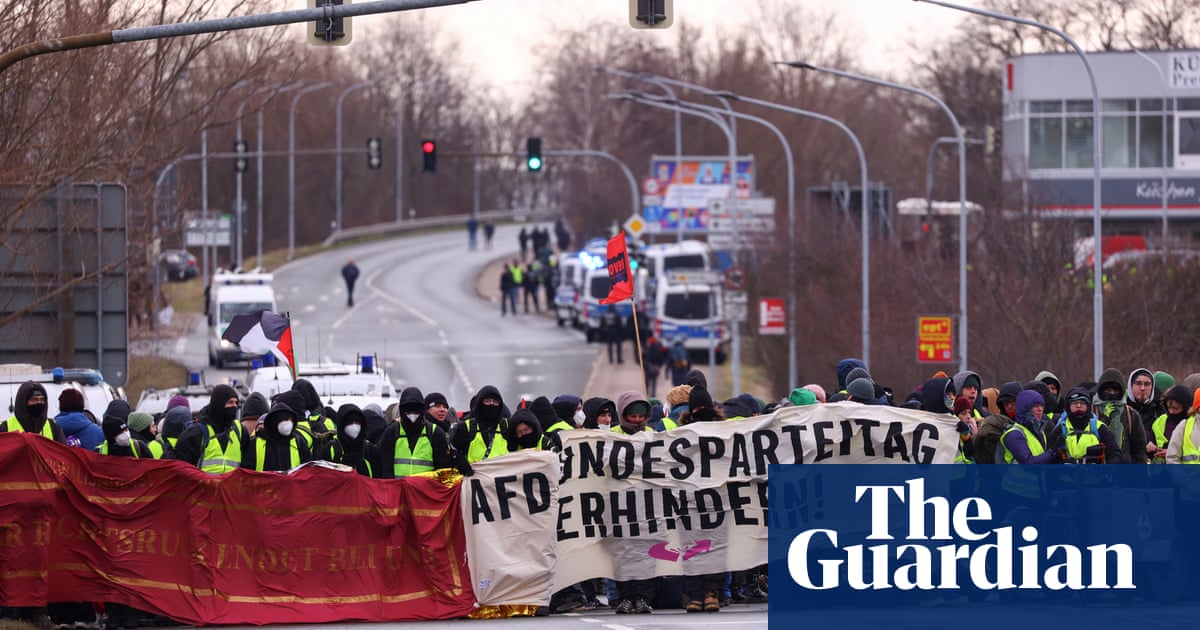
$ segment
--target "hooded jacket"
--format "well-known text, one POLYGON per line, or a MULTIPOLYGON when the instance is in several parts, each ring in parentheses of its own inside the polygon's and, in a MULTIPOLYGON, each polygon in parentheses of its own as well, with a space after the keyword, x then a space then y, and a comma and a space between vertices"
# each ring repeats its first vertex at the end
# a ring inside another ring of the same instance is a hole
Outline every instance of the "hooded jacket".
POLYGON ((980 425, 979 429, 972 439, 974 448, 973 457, 977 464, 992 464, 1003 463, 1003 459, 997 459, 997 453, 1001 436, 1014 421, 1003 413, 1003 407, 999 402, 1010 397, 1014 402, 1019 394, 1023 391, 1020 384, 1015 382, 1005 382, 997 394, 997 412, 986 417, 980 425))
POLYGON ((17 428, 9 425, 15 420, 25 432, 41 435, 46 422, 50 424, 50 430, 54 440, 65 444, 65 436, 61 428, 55 421, 47 417, 45 411, 36 416, 30 413, 27 407, 28 401, 34 391, 39 392, 47 399, 47 406, 49 399, 45 389, 42 385, 31 381, 27 381, 19 386, 13 401, 13 413, 7 423, 0 424, 0 432, 13 431, 17 428))
POLYGON ((292 420, 297 426, 300 420, 289 406, 277 402, 271 408, 269 412, 262 417, 263 423, 262 428, 243 450, 242 467, 251 470, 257 470, 257 454, 260 442, 265 444, 261 467, 263 471, 274 471, 285 472, 312 459, 312 454, 306 441, 298 436, 296 427, 287 437, 279 433, 279 424, 285 420, 292 420), (298 461, 293 462, 292 453, 293 443, 298 453, 298 461))
POLYGON ((506 436, 510 445, 510 451, 538 448, 542 443, 543 432, 540 419, 528 409, 520 409, 513 414, 508 432, 506 436), (522 425, 530 428, 531 432, 523 438, 518 438, 516 434, 517 427, 522 425))
POLYGON ((1060 379, 1054 374, 1047 370, 1043 370, 1035 375, 1034 380, 1040 381, 1050 386, 1052 385, 1058 399, 1058 408, 1046 410, 1048 414, 1052 412, 1058 414, 1065 411, 1065 400, 1064 396, 1065 392, 1060 379))
MULTIPOLYGON (((1033 456, 1026 432, 1017 429, 1007 430, 1002 438, 1004 447, 1012 454, 1014 463, 1021 464, 1046 464, 1055 463, 1058 455, 1055 451, 1048 448, 1046 437, 1039 422, 1032 414, 1032 408, 1037 405, 1044 405, 1044 397, 1034 390, 1023 390, 1017 397, 1017 410, 1015 423, 1027 429, 1040 444, 1044 450, 1039 455, 1033 456)), ((996 463, 1005 463, 998 459, 996 463)))
POLYGON ((314 385, 307 379, 301 378, 296 380, 291 389, 298 392, 302 395, 304 403, 306 416, 318 414, 324 415, 324 405, 314 385))
POLYGON ((692 387, 700 386, 707 389, 707 379, 703 371, 697 368, 692 368, 685 373, 682 384, 688 385, 692 387))
POLYGON ((1126 403, 1140 418, 1149 440, 1150 428, 1159 415, 1166 413, 1165 407, 1160 401, 1153 387, 1147 400, 1143 402, 1135 401, 1132 397, 1133 383, 1137 376, 1142 375, 1153 381, 1153 373, 1145 368, 1137 368, 1131 372, 1126 384, 1126 403))
MULTIPOLYGON (((535 416, 540 425, 541 432, 545 432, 550 427, 557 423, 559 419, 551 402, 546 396, 539 396, 532 401, 528 406, 528 410, 535 416)), ((516 415, 514 411, 514 420, 516 415)))
POLYGON ((619 395, 617 402, 618 416, 614 416, 612 426, 620 428, 618 432, 626 434, 631 434, 642 429, 638 429, 631 431, 631 425, 624 420, 624 416, 629 407, 635 403, 641 403, 645 405, 647 414, 646 423, 643 427, 648 426, 650 406, 649 402, 644 399, 639 391, 630 390, 626 391, 619 395))
MULTIPOLYGON (((424 411, 424 399, 417 388, 411 387, 404 390, 398 407, 404 410, 395 421, 387 425, 378 442, 377 450, 381 473, 375 473, 378 478, 394 478, 395 470, 394 465, 395 449, 399 440, 405 440, 409 451, 413 450, 420 439, 428 435, 433 457, 433 465, 435 469, 455 467, 455 457, 450 445, 450 438, 424 411), (414 410, 416 401, 420 403, 422 411, 419 418, 414 422, 409 422, 404 415, 414 410)), ((465 455, 468 449, 464 448, 461 452, 465 455)), ((339 436, 343 434, 339 424, 339 436)), ((339 423, 341 420, 341 411, 339 411, 339 423)), ((469 439, 467 443, 469 449, 469 439)))
POLYGON ((854 358, 847 358, 838 362, 836 366, 836 372, 838 380, 837 391, 844 390, 848 382, 847 376, 855 368, 861 368, 865 369, 865 364, 860 359, 854 358))
POLYGON ((921 387, 921 409, 934 413, 943 414, 950 414, 951 410, 946 404, 946 397, 957 393, 950 378, 938 377, 927 380, 921 387))
POLYGON ((366 441, 372 444, 378 444, 388 424, 383 411, 377 404, 371 403, 361 409, 364 415, 363 428, 363 434, 366 441))
POLYGON ((1138 464, 1146 463, 1146 454, 1147 434, 1140 416, 1127 405, 1126 380, 1118 369, 1110 368, 1105 370, 1097 381, 1096 394, 1093 401, 1093 409, 1099 420, 1103 422, 1111 429, 1126 462, 1138 464), (1101 399, 1101 393, 1107 386, 1116 386, 1120 391, 1115 400, 1107 401, 1101 399))
POLYGON ((616 404, 611 400, 606 398, 594 397, 584 401, 583 408, 585 415, 585 419, 583 423, 583 428, 594 429, 600 428, 598 424, 598 417, 602 412, 607 411, 611 416, 610 422, 616 422, 616 404))
POLYGON ((352 467, 361 475, 371 477, 380 477, 382 473, 377 451, 365 438, 365 413, 353 404, 344 404, 336 412, 335 422, 337 429, 335 437, 321 445, 313 459, 343 464, 352 467), (357 437, 352 438, 347 435, 345 429, 350 424, 358 424, 361 428, 357 437))
MULTIPOLYGON (((1119 464, 1126 463, 1121 449, 1117 446, 1114 435, 1109 427, 1098 420, 1089 408, 1085 417, 1079 418, 1074 418, 1069 415, 1069 401, 1066 411, 1053 423, 1046 430, 1048 448, 1056 450, 1067 448, 1067 435, 1080 435, 1091 432, 1092 421, 1096 420, 1096 436, 1104 448, 1104 464, 1119 464)), ((1088 389, 1081 387, 1073 387, 1065 393, 1063 399, 1068 402, 1072 396, 1088 397, 1088 389)))
POLYGON ((80 411, 62 411, 53 419, 61 429, 65 437, 75 436, 79 441, 81 449, 94 450, 105 440, 103 430, 88 415, 80 411))
POLYGON ((199 421, 188 424, 181 434, 175 448, 175 458, 195 466, 199 465, 209 430, 211 428, 222 449, 228 448, 229 439, 236 439, 242 442, 242 450, 244 455, 248 443, 239 422, 235 423, 237 412, 236 408, 230 413, 221 411, 229 399, 238 397, 237 392, 230 386, 223 384, 215 385, 210 395, 210 402, 200 414, 199 421))
POLYGON ((508 427, 508 419, 504 411, 505 407, 500 392, 494 385, 484 385, 471 400, 470 430, 467 420, 457 422, 452 429, 450 437, 451 444, 457 453, 464 456, 468 453, 470 444, 476 434, 481 435, 485 444, 492 444, 495 439, 503 439, 504 430, 508 427), (500 400, 501 405, 484 410, 483 400, 490 397, 500 400))
POLYGON ((743 394, 727 400, 722 403, 722 409, 726 418, 732 420, 756 416, 761 413, 761 408, 755 398, 749 394, 743 394))

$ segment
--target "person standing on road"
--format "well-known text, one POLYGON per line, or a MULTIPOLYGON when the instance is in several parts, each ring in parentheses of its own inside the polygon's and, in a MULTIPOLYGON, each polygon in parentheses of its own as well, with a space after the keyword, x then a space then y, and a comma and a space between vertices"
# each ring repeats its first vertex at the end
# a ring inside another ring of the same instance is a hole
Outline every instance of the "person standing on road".
POLYGON ((245 448, 245 433, 241 423, 236 421, 239 407, 238 393, 230 386, 223 383, 213 387, 209 404, 199 412, 199 420, 185 429, 176 444, 176 459, 186 462, 210 474, 220 474, 232 471, 240 466, 245 448))
POLYGON ((365 422, 365 414, 355 404, 343 404, 337 411, 336 418, 337 432, 336 436, 323 445, 315 455, 314 459, 342 464, 355 469, 358 474, 369 477, 378 478, 383 476, 382 466, 375 447, 366 441, 363 429, 365 422))
POLYGON ((684 344, 686 339, 681 335, 677 335, 674 339, 668 354, 669 363, 671 372, 672 384, 674 386, 685 384, 687 375, 691 367, 688 351, 684 344))
POLYGON ((509 434, 509 419, 505 417, 503 401, 498 389, 490 384, 482 387, 473 399, 470 417, 455 424, 450 436, 451 445, 459 455, 465 455, 468 463, 474 463, 481 460, 506 454, 511 450, 505 436, 509 434))
POLYGON ((27 432, 39 435, 61 443, 66 443, 65 436, 61 428, 55 421, 47 417, 47 394, 45 388, 41 385, 32 381, 27 381, 19 386, 12 405, 13 415, 0 424, 0 432, 27 432))
POLYGON ((477 235, 479 224, 478 219, 472 218, 468 220, 466 225, 469 238, 469 250, 473 251, 476 249, 477 235))
POLYGON ((287 404, 276 402, 263 418, 263 427, 251 441, 251 447, 244 449, 241 467, 253 470, 285 472, 313 459, 307 442, 297 436, 298 414, 287 404))
POLYGON ((455 463, 447 434, 430 421, 426 415, 425 397, 417 387, 408 387, 403 390, 399 398, 397 421, 389 425, 380 441, 380 451, 384 478, 399 478, 443 468, 454 467, 455 463))
MULTIPOLYGON (((619 420, 610 430, 621 435, 630 435, 649 430, 647 423, 651 408, 649 402, 642 398, 641 392, 630 390, 619 395, 616 407, 619 411, 619 420)), ((649 602, 654 599, 656 592, 656 579, 646 579, 618 581, 616 585, 620 601, 616 608, 617 614, 647 614, 654 611, 649 602)))
POLYGON ((535 312, 540 313, 540 307, 538 297, 541 282, 542 266, 540 262, 535 259, 528 264, 523 277, 524 301, 524 310, 527 315, 529 312, 529 303, 532 298, 535 312))
POLYGON ((502 269, 500 280, 500 287, 502 307, 502 317, 508 313, 511 301, 511 313, 513 316, 517 315, 515 293, 516 295, 517 287, 511 266, 505 265, 502 269))
POLYGON ((663 367, 667 362, 668 351, 656 337, 650 335, 647 339, 643 349, 643 365, 645 386, 647 394, 652 397, 656 396, 657 384, 663 367))
POLYGON ((359 275, 359 269, 352 259, 342 268, 341 273, 346 285, 348 298, 347 307, 354 307, 353 291, 355 283, 359 275))
POLYGON ((491 220, 487 220, 484 224, 485 249, 490 251, 492 248, 492 243, 495 232, 495 225, 491 220))
POLYGON ((518 234, 518 238, 520 249, 522 262, 527 259, 530 237, 525 228, 526 227, 522 227, 518 234))
POLYGON ((66 444, 89 450, 93 450, 103 442, 104 438, 103 432, 100 426, 84 413, 85 407, 84 397, 81 391, 72 387, 65 387, 59 395, 59 413, 54 420, 62 429, 66 437, 66 444))
POLYGON ((623 364, 622 349, 624 332, 620 316, 616 310, 615 305, 609 304, 606 309, 601 315, 601 330, 607 345, 608 360, 611 365, 614 361, 614 349, 617 364, 623 364))

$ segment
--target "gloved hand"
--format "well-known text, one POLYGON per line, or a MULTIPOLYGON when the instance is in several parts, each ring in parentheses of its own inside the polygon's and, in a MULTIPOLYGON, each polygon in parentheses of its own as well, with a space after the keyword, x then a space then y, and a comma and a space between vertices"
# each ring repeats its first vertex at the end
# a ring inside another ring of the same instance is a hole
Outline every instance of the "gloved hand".
POLYGON ((1068 456, 1067 452, 1064 447, 1059 447, 1054 450, 1054 455, 1050 463, 1053 464, 1060 464, 1064 463, 1068 460, 1068 456))
POLYGON ((956 430, 959 434, 964 435, 970 435, 970 429, 968 425, 963 421, 959 420, 956 424, 956 430))
POLYGON ((466 477, 472 476, 474 471, 467 459, 465 458, 460 458, 456 464, 456 468, 460 474, 466 477))
POLYGON ((1086 449, 1086 455, 1089 457, 1101 457, 1104 455, 1105 451, 1104 445, 1100 444, 1091 446, 1086 449))

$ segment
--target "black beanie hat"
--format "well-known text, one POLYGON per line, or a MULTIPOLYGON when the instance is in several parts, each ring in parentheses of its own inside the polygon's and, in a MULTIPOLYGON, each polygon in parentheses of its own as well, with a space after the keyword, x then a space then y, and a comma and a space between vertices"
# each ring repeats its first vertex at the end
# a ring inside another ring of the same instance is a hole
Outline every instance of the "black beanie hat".
POLYGON ((712 408, 714 405, 713 400, 705 388, 696 386, 692 388, 688 397, 688 407, 689 411, 700 408, 712 408))
POLYGON ((84 410, 85 406, 85 402, 82 392, 72 387, 68 387, 63 389, 59 396, 59 409, 64 412, 71 411, 79 412, 84 410))

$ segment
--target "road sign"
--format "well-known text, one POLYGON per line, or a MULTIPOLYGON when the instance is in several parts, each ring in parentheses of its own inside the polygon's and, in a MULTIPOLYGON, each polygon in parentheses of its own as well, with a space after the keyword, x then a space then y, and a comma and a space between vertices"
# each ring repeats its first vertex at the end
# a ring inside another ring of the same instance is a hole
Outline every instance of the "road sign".
POLYGON ((202 217, 192 216, 186 220, 185 239, 185 247, 215 246, 220 247, 226 247, 231 245, 232 223, 230 215, 222 215, 208 218, 206 222, 202 217))
POLYGON ((641 217, 636 215, 631 217, 624 223, 624 227, 632 236, 637 237, 639 236, 646 230, 647 224, 641 217))
POLYGON ((727 302, 725 306, 725 315, 727 320, 732 322, 743 323, 748 320, 747 313, 747 305, 743 303, 729 303, 727 302))
POLYGON ((775 213, 775 198, 761 197, 759 198, 711 199, 708 203, 710 215, 747 217, 752 216, 768 216, 773 217, 775 213))
POLYGON ((953 318, 949 316, 917 316, 917 363, 953 363, 954 352, 953 339, 953 318))
POLYGON ((733 291, 739 291, 745 288, 746 281, 746 277, 743 269, 736 265, 729 268, 724 274, 723 283, 726 289, 733 291))
POLYGON ((742 232, 773 232, 775 228, 774 217, 761 217, 755 216, 738 218, 728 217, 719 217, 710 215, 709 224, 709 232, 727 232, 731 233, 735 231, 742 232))
POLYGON ((784 298, 759 298, 759 335, 786 335, 786 312, 784 298))

